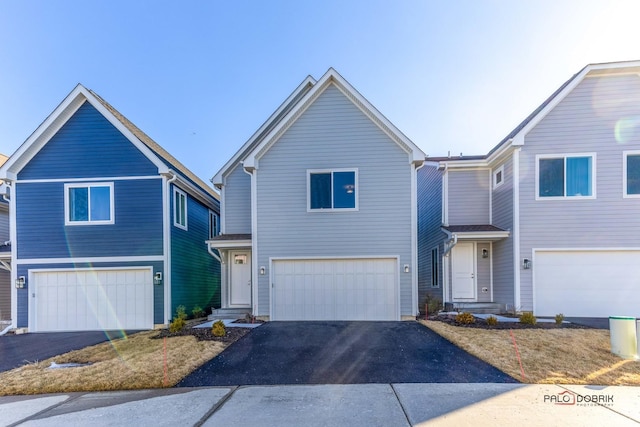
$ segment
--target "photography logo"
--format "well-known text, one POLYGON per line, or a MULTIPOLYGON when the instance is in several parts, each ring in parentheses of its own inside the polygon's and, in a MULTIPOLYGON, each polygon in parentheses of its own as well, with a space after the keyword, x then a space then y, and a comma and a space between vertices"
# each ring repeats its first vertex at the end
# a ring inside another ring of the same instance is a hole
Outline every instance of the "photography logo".
POLYGON ((595 405, 604 406, 613 406, 614 400, 614 395, 580 395, 567 390, 560 393, 544 395, 543 402, 557 405, 572 406, 597 406, 595 405))

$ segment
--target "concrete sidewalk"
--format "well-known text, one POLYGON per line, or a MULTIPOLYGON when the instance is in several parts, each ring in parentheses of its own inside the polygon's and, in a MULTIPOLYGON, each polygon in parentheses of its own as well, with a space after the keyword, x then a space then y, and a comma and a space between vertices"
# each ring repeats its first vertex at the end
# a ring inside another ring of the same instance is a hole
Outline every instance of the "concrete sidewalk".
POLYGON ((478 384, 393 384, 258 386, 169 389, 5 397, 0 397, 0 426, 74 426, 78 425, 107 426, 141 425, 168 426, 184 425, 225 426, 375 426, 461 425, 492 426, 521 424, 547 426, 551 425, 574 426, 612 425, 621 426, 640 424, 640 387, 565 386, 482 383, 478 384))

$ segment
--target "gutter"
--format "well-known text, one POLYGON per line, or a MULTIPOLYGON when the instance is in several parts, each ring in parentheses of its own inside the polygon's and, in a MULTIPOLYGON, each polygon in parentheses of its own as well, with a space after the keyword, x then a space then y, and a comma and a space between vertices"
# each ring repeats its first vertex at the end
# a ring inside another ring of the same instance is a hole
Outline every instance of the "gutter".
POLYGON ((458 238, 457 234, 452 234, 450 239, 446 241, 445 241, 444 245, 445 249, 443 256, 447 256, 448 254, 458 242, 458 238))
POLYGON ((215 253, 213 248, 212 247, 209 243, 205 243, 207 244, 207 249, 209 254, 222 264, 222 261, 220 257, 215 253))

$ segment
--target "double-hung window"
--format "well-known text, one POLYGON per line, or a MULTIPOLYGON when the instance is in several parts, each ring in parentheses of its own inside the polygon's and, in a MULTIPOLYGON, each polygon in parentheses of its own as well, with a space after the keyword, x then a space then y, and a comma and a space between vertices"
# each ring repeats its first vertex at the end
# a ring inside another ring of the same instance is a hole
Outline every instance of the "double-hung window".
POLYGON ((595 154, 589 153, 587 154, 551 155, 540 155, 536 157, 537 165, 537 184, 536 199, 542 199, 565 198, 595 198, 595 154))
POLYGON ((213 211, 209 210, 209 239, 213 239, 212 238, 219 235, 219 216, 213 211))
POLYGON ((174 226, 187 230, 187 197, 186 193, 182 191, 175 187, 174 192, 174 226))
POLYGON ((308 211, 314 211, 321 210, 325 211, 354 210, 358 210, 358 194, 357 173, 357 169, 340 169, 338 170, 309 170, 307 174, 308 176, 308 211))
POLYGON ((622 196, 631 198, 634 197, 640 197, 640 151, 623 151, 623 183, 624 187, 622 196))
POLYGON ((504 183, 504 165, 501 165, 500 167, 493 171, 493 189, 495 189, 504 183))
POLYGON ((65 197, 65 225, 89 225, 114 224, 114 200, 113 183, 74 183, 64 185, 65 197))

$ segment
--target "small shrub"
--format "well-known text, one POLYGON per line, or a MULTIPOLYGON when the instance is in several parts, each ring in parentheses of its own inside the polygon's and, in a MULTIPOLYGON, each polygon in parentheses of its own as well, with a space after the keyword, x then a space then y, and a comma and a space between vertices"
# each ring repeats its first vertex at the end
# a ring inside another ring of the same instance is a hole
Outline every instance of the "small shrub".
POLYGON ((188 316, 187 317, 186 311, 186 307, 183 305, 179 305, 176 309, 176 318, 180 318, 184 320, 186 320, 188 316))
POLYGON ((498 320, 495 316, 491 315, 492 316, 487 317, 486 321, 487 325, 492 326, 493 326, 497 325, 498 321, 498 320))
POLYGON ((226 329, 224 324, 222 320, 219 320, 212 324, 212 334, 217 337, 222 337, 226 335, 226 329))
POLYGON ((538 322, 537 321, 536 317, 534 316, 532 312, 523 312, 519 317, 519 319, 520 323, 530 325, 534 325, 538 322))
POLYGON ((456 315, 455 321, 459 324, 471 324, 475 323, 475 319, 474 317, 471 313, 467 312, 463 312, 456 315))
POLYGON ((425 299, 425 303, 428 316, 429 315, 431 315, 436 314, 442 310, 443 306, 442 301, 436 297, 433 297, 429 295, 427 295, 425 299))
POLYGON ((255 323, 256 321, 256 317, 253 315, 249 313, 248 312, 245 316, 245 322, 248 323, 255 323))
POLYGON ((186 325, 186 321, 184 318, 180 317, 175 317, 171 323, 170 322, 169 330, 171 333, 175 333, 181 331, 186 325))
POLYGON ((199 306, 197 305, 193 307, 192 314, 195 319, 196 318, 200 318, 205 316, 205 311, 199 306))
POLYGON ((563 323, 564 319, 564 315, 561 313, 555 315, 555 322, 557 326, 559 326, 563 323))

